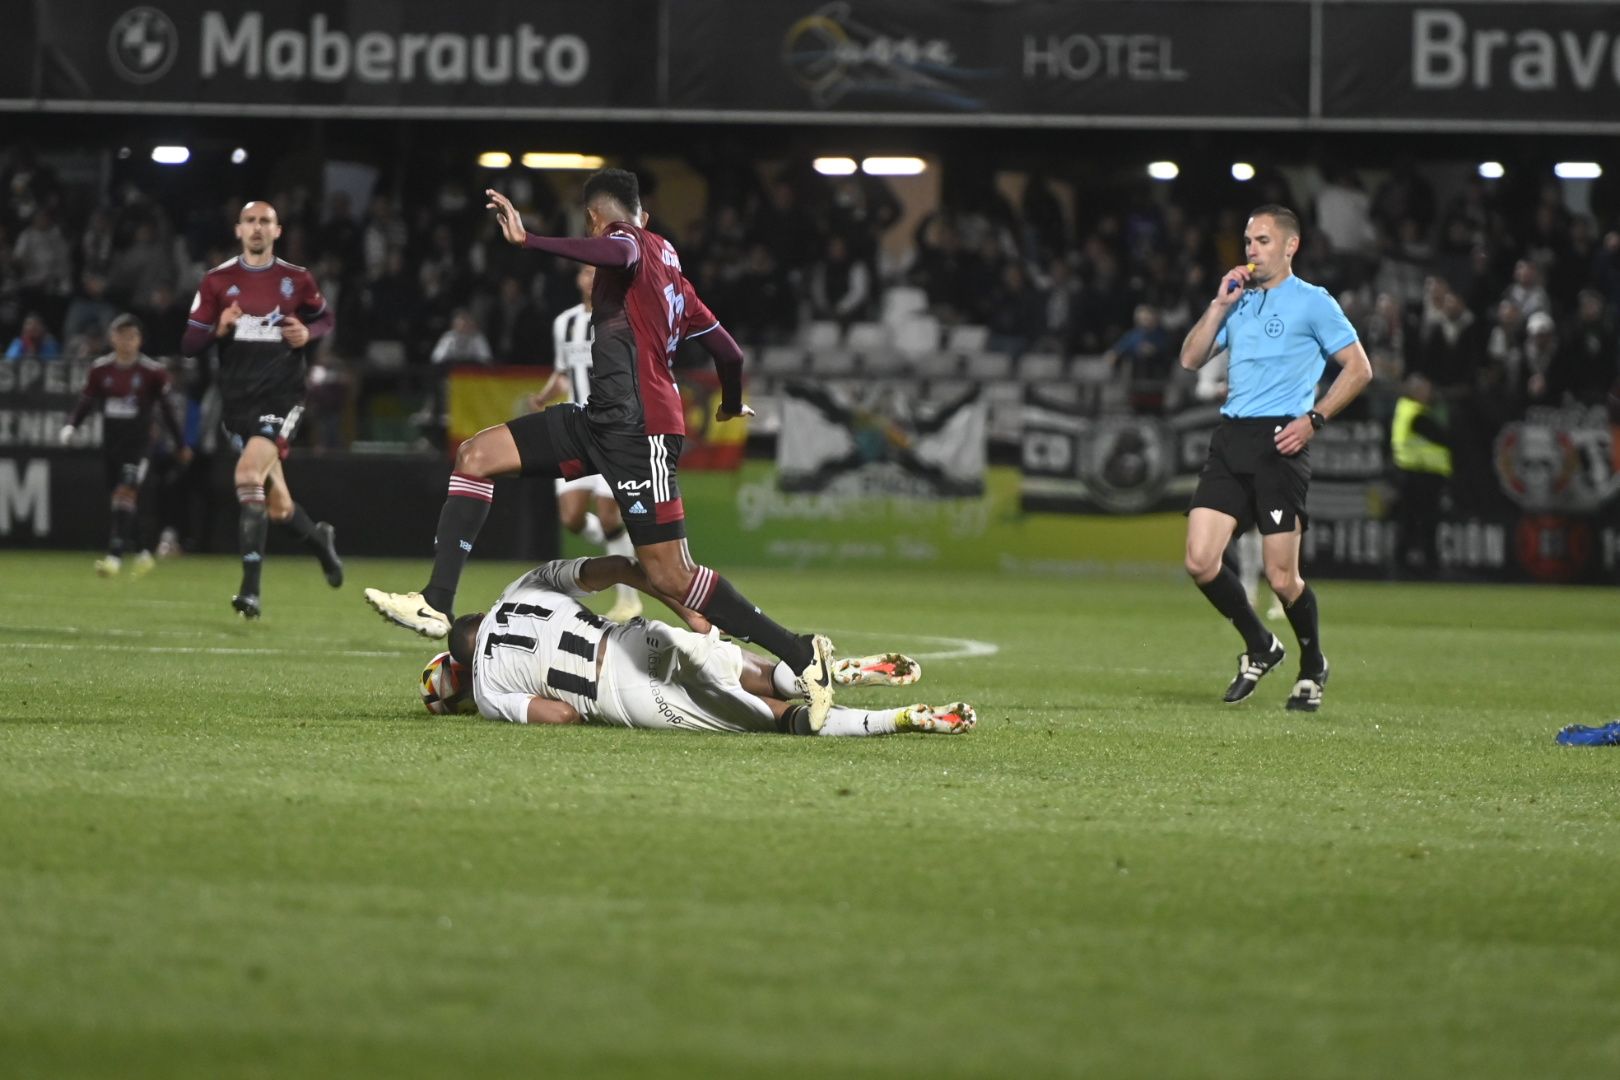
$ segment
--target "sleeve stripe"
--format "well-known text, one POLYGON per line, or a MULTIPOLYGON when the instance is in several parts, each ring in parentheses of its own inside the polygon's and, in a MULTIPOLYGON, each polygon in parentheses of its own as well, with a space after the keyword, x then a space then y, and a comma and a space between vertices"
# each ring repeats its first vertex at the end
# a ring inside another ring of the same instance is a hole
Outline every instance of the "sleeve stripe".
POLYGON ((212 324, 203 322, 199 322, 188 318, 188 325, 199 327, 199 328, 212 329, 212 324))
POLYGON ((622 240, 631 244, 639 250, 639 245, 635 238, 625 233, 610 233, 609 238, 622 240))
POLYGON ((707 327, 702 330, 690 332, 686 335, 687 339, 698 337, 708 333, 718 328, 720 324, 717 320, 715 323, 707 327))

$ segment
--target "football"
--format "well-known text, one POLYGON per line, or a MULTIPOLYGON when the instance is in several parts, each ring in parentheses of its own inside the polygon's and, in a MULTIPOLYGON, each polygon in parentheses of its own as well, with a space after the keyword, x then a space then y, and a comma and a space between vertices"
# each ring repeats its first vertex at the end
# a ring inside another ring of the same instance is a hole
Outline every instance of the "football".
POLYGON ((433 658, 422 670, 419 689, 424 705, 430 713, 441 715, 458 713, 467 714, 476 712, 468 669, 452 658, 449 652, 442 652, 433 658))

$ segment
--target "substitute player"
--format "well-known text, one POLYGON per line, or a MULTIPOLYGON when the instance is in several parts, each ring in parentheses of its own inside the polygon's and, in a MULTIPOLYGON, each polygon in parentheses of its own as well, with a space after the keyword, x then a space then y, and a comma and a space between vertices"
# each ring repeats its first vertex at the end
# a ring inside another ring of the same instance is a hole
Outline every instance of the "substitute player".
POLYGON ((1293 275, 1292 261, 1300 242, 1300 220, 1285 206, 1265 205, 1252 212, 1244 234, 1248 265, 1235 267, 1222 278, 1215 299, 1188 333, 1179 355, 1184 369, 1197 370, 1220 348, 1230 349, 1228 395, 1188 515, 1186 568, 1205 595, 1242 635, 1246 646, 1223 700, 1231 704, 1251 696, 1261 678, 1285 659, 1285 648, 1262 624, 1236 575, 1222 563, 1222 554, 1235 534, 1254 525, 1260 530, 1266 577, 1280 599, 1301 648, 1299 676, 1286 705, 1291 710, 1317 711, 1330 668, 1322 652, 1316 597, 1299 572, 1300 536, 1307 523, 1306 498, 1310 473, 1308 445, 1315 433, 1359 394, 1371 379, 1370 363, 1354 329, 1330 293, 1293 275), (1342 369, 1319 403, 1314 392, 1329 357, 1342 369))
POLYGON ((231 606, 245 618, 254 619, 261 615, 261 575, 269 521, 287 526, 319 559, 328 583, 335 589, 343 583, 343 568, 335 547, 335 531, 330 524, 315 521, 292 497, 281 464, 296 431, 305 391, 307 346, 333 330, 334 318, 313 276, 306 269, 274 257, 274 242, 282 233, 274 207, 259 200, 243 206, 235 229, 242 253, 207 272, 192 305, 181 351, 194 356, 213 346, 217 348, 217 377, 223 405, 222 426, 239 453, 234 479, 239 509, 239 540, 243 579, 231 606))
MULTIPOLYGON (((450 655, 471 673, 474 701, 483 716, 518 723, 593 723, 652 729, 866 736, 905 732, 964 733, 977 721, 972 707, 958 702, 938 709, 922 704, 887 710, 831 709, 824 725, 811 727, 808 705, 791 700, 800 695, 796 672, 719 638, 640 618, 623 625, 597 617, 576 599, 615 584, 646 585, 640 566, 630 559, 609 557, 549 562, 510 584, 490 611, 457 618, 450 634, 450 655)), ((847 685, 910 685, 921 676, 915 662, 896 653, 837 663, 836 678, 847 685)))
MULTIPOLYGON (((146 474, 152 441, 154 408, 159 413, 172 438, 181 464, 189 463, 192 454, 167 394, 172 379, 163 365, 142 353, 143 329, 138 317, 127 313, 115 317, 108 326, 113 351, 92 364, 75 408, 59 435, 63 445, 71 443, 77 427, 97 407, 103 416, 102 450, 107 483, 111 491, 111 526, 107 554, 93 564, 97 574, 106 578, 120 572, 124 553, 136 547, 138 494, 146 474)), ((134 560, 132 571, 139 576, 151 570, 155 562, 149 552, 142 549, 134 560)))
MULTIPOLYGON (((558 315, 553 324, 553 374, 529 403, 536 411, 559 396, 575 405, 584 406, 589 399, 592 339, 591 295, 596 269, 587 264, 580 267, 575 279, 582 301, 558 315)), ((559 516, 562 527, 613 554, 629 556, 634 550, 608 483, 600 472, 570 480, 558 476, 555 482, 559 516)), ((619 585, 609 618, 623 622, 640 614, 643 610, 639 592, 627 585, 619 585)))
POLYGON ((684 338, 698 338, 714 360, 721 387, 718 422, 753 414, 741 401, 741 349, 700 300, 683 273, 678 255, 670 242, 646 229, 636 176, 621 169, 604 169, 587 178, 583 191, 589 237, 553 238, 529 234, 506 196, 487 190, 504 236, 511 243, 595 266, 591 390, 586 407, 556 407, 483 430, 460 446, 437 530, 434 570, 422 593, 387 593, 367 588, 365 597, 386 619, 433 638, 448 635, 456 588, 467 557, 489 512, 495 477, 514 475, 574 478, 600 472, 608 481, 654 593, 698 613, 734 637, 755 642, 788 663, 806 683, 812 725, 818 729, 832 706, 832 644, 822 635, 795 635, 769 618, 712 569, 695 564, 687 547, 684 509, 675 472, 685 433, 682 405, 671 368, 672 357, 684 338))

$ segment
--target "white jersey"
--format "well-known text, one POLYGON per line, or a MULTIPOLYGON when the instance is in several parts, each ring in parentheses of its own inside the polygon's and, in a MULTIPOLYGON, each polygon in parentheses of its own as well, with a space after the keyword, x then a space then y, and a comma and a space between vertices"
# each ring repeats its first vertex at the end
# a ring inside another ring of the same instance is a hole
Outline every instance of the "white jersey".
POLYGON ((511 584, 485 616, 476 638, 472 669, 474 700, 482 716, 526 724, 529 699, 537 697, 566 702, 588 720, 599 719, 596 657, 601 640, 613 626, 578 603, 573 562, 563 561, 542 565, 511 584))
POLYGON ((571 401, 582 406, 588 402, 592 364, 591 349, 594 333, 591 313, 583 302, 561 313, 553 322, 554 351, 554 367, 569 378, 571 386, 571 401))

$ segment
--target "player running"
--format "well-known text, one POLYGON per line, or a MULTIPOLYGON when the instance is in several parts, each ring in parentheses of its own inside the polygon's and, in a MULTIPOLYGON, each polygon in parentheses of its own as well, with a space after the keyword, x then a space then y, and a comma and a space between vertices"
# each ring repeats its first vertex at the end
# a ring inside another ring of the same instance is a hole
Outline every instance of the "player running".
MULTIPOLYGON (((812 726, 795 671, 719 638, 640 618, 623 625, 596 616, 578 603, 578 598, 615 584, 646 585, 640 566, 628 558, 610 557, 550 562, 508 585, 491 611, 458 617, 449 635, 449 657, 470 673, 476 710, 486 718, 537 724, 592 723, 649 729, 863 736, 906 732, 965 733, 977 722, 973 707, 959 702, 937 709, 924 704, 873 711, 833 707, 822 725, 812 726)), ((847 685, 910 685, 920 679, 920 668, 910 659, 894 653, 837 663, 836 678, 847 685)), ((428 667, 444 664, 442 655, 428 667)))
POLYGON ((243 206, 234 232, 241 243, 241 254, 210 270, 203 278, 192 307, 181 349, 188 356, 216 345, 218 382, 223 404, 223 429, 239 453, 234 479, 239 509, 239 541, 243 579, 231 606, 247 620, 261 615, 261 575, 269 521, 287 526, 316 555, 332 588, 342 586, 343 568, 335 547, 335 531, 330 524, 315 521, 292 497, 281 464, 296 431, 305 390, 307 347, 333 329, 335 319, 310 271, 274 256, 274 242, 282 233, 274 207, 259 200, 243 206))
POLYGON ((684 510, 676 475, 685 429, 682 405, 670 364, 683 339, 698 338, 714 360, 721 387, 718 422, 753 414, 741 399, 742 350, 705 306, 683 274, 677 252, 668 241, 646 229, 636 176, 621 169, 604 169, 587 178, 583 191, 589 237, 551 238, 528 233, 511 201, 493 189, 486 192, 508 242, 595 266, 591 387, 587 405, 556 407, 483 430, 460 446, 436 533, 435 565, 422 593, 389 593, 367 588, 366 599, 387 619, 431 638, 448 635, 459 576, 488 513, 496 477, 514 475, 574 478, 600 472, 610 485, 653 593, 696 612, 732 636, 755 642, 789 664, 806 685, 811 725, 818 730, 832 705, 832 644, 822 635, 797 635, 777 624, 713 570, 695 563, 687 546, 684 510))
MULTIPOLYGON (((60 441, 67 446, 90 411, 99 408, 103 418, 102 450, 107 483, 111 491, 111 526, 107 554, 93 564, 97 574, 106 578, 120 573, 124 554, 136 546, 138 495, 146 474, 151 446, 153 413, 156 408, 176 445, 179 463, 188 464, 192 455, 168 395, 172 379, 163 365, 142 353, 143 329, 138 317, 125 312, 112 320, 108 329, 113 351, 92 364, 76 407, 60 433, 60 441)), ((139 577, 155 566, 151 553, 143 549, 136 556, 131 570, 139 577)))
MULTIPOLYGON (((583 301, 559 314, 553 324, 553 374, 530 401, 531 407, 537 411, 559 396, 576 405, 585 406, 590 392, 591 346, 594 335, 591 318, 591 295, 596 269, 588 264, 580 266, 575 281, 583 301)), ((635 551, 607 482, 600 472, 570 480, 558 476, 554 485, 561 526, 612 554, 628 556, 635 551)), ((641 614, 643 609, 639 592, 627 585, 620 585, 608 618, 622 622, 641 614)))

